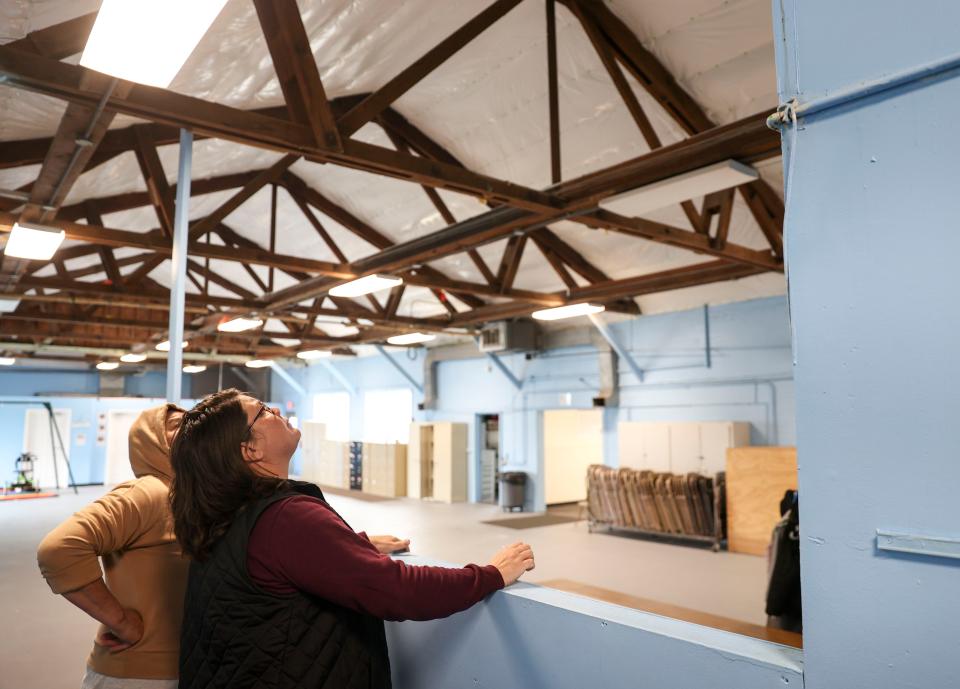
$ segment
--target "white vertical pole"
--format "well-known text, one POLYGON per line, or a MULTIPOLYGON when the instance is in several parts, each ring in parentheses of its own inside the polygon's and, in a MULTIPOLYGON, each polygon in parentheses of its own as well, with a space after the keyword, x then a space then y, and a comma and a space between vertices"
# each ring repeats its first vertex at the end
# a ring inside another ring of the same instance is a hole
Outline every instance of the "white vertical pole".
POLYGON ((182 373, 182 350, 184 319, 185 291, 189 222, 188 221, 192 156, 192 133, 184 128, 180 130, 180 148, 175 209, 174 232, 172 254, 171 288, 169 318, 169 333, 170 350, 168 354, 167 373, 167 402, 180 404, 182 397, 181 393, 182 373))

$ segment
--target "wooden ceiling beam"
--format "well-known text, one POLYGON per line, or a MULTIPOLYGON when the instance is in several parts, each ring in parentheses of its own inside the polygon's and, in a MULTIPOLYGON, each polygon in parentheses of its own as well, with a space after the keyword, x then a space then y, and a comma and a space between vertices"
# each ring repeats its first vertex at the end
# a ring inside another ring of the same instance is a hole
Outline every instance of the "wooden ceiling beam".
MULTIPOLYGON (((136 84, 128 94, 113 94, 106 106, 112 111, 244 144, 306 157, 317 162, 326 162, 439 187, 537 210, 553 209, 558 202, 549 194, 445 164, 401 154, 386 148, 353 140, 343 141, 343 152, 318 146, 309 127, 293 122, 202 100, 167 90, 136 84)), ((55 97, 88 105, 97 103, 99 94, 80 83, 88 69, 58 62, 0 45, 0 73, 10 85, 40 92, 55 97)))
POLYGON ((147 188, 147 194, 151 204, 154 208, 162 230, 166 237, 172 238, 174 225, 174 198, 155 146, 149 138, 149 134, 141 127, 135 125, 134 132, 136 147, 135 153, 147 188))
POLYGON ((348 137, 375 118, 396 100, 498 20, 519 4, 520 0, 498 0, 491 5, 428 52, 344 115, 338 119, 337 124, 343 136, 348 137))
POLYGON ((97 12, 92 12, 48 27, 31 32, 24 37, 7 44, 11 48, 32 53, 57 60, 63 59, 82 52, 85 46, 91 30, 96 19, 97 12))
MULTIPOLYGON (((345 265, 271 253, 263 250, 227 247, 199 242, 189 244, 189 253, 192 257, 224 260, 234 262, 241 261, 264 266, 318 273, 351 279, 357 275, 345 265)), ((171 244, 161 239, 153 238, 144 233, 131 232, 64 221, 51 221, 48 225, 65 231, 67 238, 104 246, 134 248, 153 251, 164 259, 171 255, 171 244)), ((11 214, 0 212, 0 232, 9 232, 17 218, 11 214)))
POLYGON ((309 126, 317 143, 326 148, 338 150, 342 149, 336 121, 324 88, 296 0, 253 0, 259 20, 274 66, 292 120, 309 126))
MULTIPOLYGON (((191 197, 224 191, 245 186, 264 170, 255 170, 250 172, 236 173, 191 181, 191 197)), ((125 193, 93 198, 102 214, 107 214, 139 208, 153 204, 150 192, 128 192, 125 193)), ((57 218, 65 220, 75 220, 84 216, 83 202, 62 206, 57 213, 57 218)), ((175 198, 177 184, 173 184, 168 187, 171 198, 175 198)))
POLYGON ((277 181, 282 174, 294 163, 300 158, 295 155, 287 154, 268 168, 258 174, 215 210, 191 226, 189 234, 191 241, 196 239, 211 231, 234 211, 264 187, 269 184, 277 181))
POLYGON ((736 263, 762 268, 769 271, 782 272, 784 268, 782 261, 772 252, 757 250, 729 243, 721 248, 714 245, 710 238, 703 234, 685 230, 642 218, 632 218, 601 210, 587 216, 582 216, 576 220, 589 227, 611 230, 651 240, 704 254, 712 255, 736 263))

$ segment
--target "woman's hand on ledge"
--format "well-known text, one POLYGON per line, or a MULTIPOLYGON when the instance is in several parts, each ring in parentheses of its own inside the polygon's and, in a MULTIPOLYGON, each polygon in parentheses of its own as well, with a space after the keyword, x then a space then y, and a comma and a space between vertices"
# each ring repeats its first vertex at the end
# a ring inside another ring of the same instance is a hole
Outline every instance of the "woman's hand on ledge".
POLYGON ((500 550, 492 559, 490 563, 499 570, 504 581, 504 586, 508 586, 516 582, 524 572, 533 570, 535 566, 534 555, 531 547, 525 543, 517 542, 500 550))
POLYGON ((375 535, 369 537, 370 541, 378 550, 381 554, 390 554, 409 550, 410 539, 403 540, 391 535, 375 535))

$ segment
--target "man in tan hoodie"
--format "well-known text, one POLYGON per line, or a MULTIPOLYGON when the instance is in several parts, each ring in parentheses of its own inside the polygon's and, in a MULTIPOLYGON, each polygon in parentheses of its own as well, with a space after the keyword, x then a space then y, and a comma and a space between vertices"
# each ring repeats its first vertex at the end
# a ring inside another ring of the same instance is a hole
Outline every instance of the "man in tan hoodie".
POLYGON ((101 622, 89 661, 82 689, 173 689, 177 686, 180 627, 188 564, 175 539, 168 498, 172 470, 169 459, 171 442, 179 426, 183 411, 174 405, 163 405, 142 412, 129 432, 129 457, 136 479, 124 483, 67 519, 46 536, 38 548, 38 564, 51 589, 101 622))

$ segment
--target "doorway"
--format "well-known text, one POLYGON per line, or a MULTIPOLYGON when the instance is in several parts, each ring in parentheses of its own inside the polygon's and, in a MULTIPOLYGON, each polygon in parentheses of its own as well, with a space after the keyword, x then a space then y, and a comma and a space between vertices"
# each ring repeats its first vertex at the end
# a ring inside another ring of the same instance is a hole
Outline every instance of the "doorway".
POLYGON ((477 478, 477 501, 484 504, 498 504, 499 498, 499 487, 497 479, 497 474, 500 461, 500 447, 499 414, 494 414, 477 415, 477 478))
POLYGON ((35 486, 46 489, 67 487, 71 482, 68 466, 70 447, 71 409, 55 409, 53 418, 57 427, 52 426, 50 415, 46 409, 27 409, 25 414, 23 451, 35 455, 37 459, 34 471, 35 486), (61 450, 60 440, 55 437, 58 429, 67 458, 61 450))
POLYGON ((140 410, 108 410, 108 416, 106 444, 107 442, 107 458, 104 481, 105 485, 115 485, 135 478, 129 459, 129 430, 140 414, 140 410))

